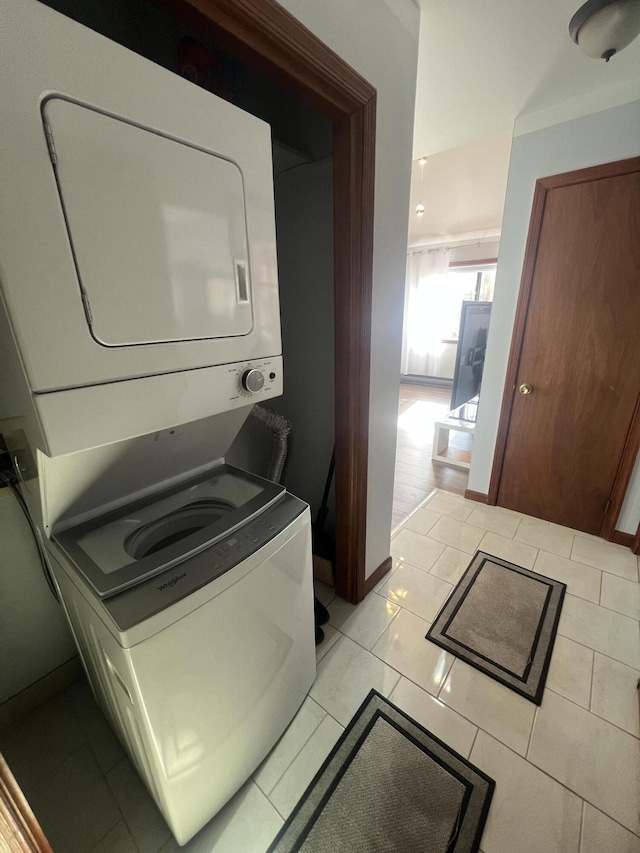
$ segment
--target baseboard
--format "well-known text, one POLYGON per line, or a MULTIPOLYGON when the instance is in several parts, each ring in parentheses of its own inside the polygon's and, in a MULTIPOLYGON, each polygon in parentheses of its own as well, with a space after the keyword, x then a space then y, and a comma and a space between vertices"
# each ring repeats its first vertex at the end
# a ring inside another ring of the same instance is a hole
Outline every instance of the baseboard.
POLYGON ((434 387, 453 388, 453 381, 454 380, 442 377, 437 377, 413 375, 407 375, 401 374, 401 384, 407 384, 429 386, 434 387))
POLYGON ((630 533, 614 530, 614 531, 611 537, 611 541, 617 544, 619 544, 633 549, 635 541, 635 535, 630 533))
POLYGON ((79 656, 75 656, 0 705, 0 731, 24 717, 36 708, 66 688, 81 676, 83 670, 79 656))
POLYGON ((365 596, 371 592, 374 588, 391 569, 392 567, 392 558, 390 555, 369 577, 365 578, 364 589, 365 596))
POLYGON ((489 504, 489 499, 488 494, 475 491, 467 489, 464 494, 465 499, 472 500, 480 503, 489 504))

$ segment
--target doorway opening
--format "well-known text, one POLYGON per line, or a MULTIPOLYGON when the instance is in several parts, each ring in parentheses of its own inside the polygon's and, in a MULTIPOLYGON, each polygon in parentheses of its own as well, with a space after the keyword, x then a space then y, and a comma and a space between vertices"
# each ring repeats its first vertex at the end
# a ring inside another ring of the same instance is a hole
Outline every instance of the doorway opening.
POLYGON ((448 245, 410 249, 408 256, 396 457, 393 514, 393 525, 397 527, 435 488, 463 496, 467 488, 477 410, 488 334, 497 260, 495 256, 464 260, 455 259, 466 253, 479 255, 497 251, 497 242, 462 248, 448 245))
POLYGON ((435 488, 465 495, 473 446, 473 435, 489 329, 511 145, 511 132, 500 132, 413 161, 410 200, 398 428, 393 513, 394 526, 398 526, 435 488))

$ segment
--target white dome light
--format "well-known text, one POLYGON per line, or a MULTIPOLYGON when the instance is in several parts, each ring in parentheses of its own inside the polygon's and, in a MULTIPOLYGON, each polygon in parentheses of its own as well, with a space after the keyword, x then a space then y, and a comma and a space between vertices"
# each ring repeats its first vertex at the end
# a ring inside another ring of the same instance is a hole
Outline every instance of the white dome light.
POLYGON ((630 44, 640 33, 640 0, 588 0, 572 17, 569 26, 569 32, 572 39, 588 57, 605 59, 607 63, 610 58, 630 44))

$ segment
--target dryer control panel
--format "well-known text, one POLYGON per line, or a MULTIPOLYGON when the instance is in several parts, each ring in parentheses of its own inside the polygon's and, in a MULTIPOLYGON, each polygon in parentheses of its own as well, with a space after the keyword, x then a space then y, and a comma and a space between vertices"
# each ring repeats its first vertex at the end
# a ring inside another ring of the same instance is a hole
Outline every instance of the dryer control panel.
POLYGON ((280 395, 283 391, 282 357, 278 355, 234 364, 217 365, 195 371, 178 371, 160 376, 152 376, 142 379, 36 395, 35 400, 39 418, 48 441, 47 454, 53 457, 92 447, 104 446, 139 435, 149 434, 181 424, 240 408, 280 395), (263 377, 262 386, 257 390, 246 390, 242 378, 252 373, 250 387, 257 388, 255 376, 259 372, 263 377), (113 412, 127 412, 127 418, 113 418, 113 412), (140 405, 140 399, 145 399, 150 405, 140 405))
POLYGON ((277 395, 282 392, 281 364, 279 359, 265 359, 261 361, 254 361, 241 366, 236 365, 231 372, 235 375, 238 392, 241 398, 258 398, 262 396, 268 397, 273 396, 273 390, 277 395))

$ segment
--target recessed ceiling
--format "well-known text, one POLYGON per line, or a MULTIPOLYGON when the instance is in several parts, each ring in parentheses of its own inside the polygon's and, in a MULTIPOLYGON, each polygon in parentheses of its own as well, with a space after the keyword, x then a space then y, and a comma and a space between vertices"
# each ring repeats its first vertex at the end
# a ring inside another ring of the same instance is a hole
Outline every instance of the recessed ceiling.
POLYGON ((582 0, 483 0, 477 3, 466 0, 420 0, 421 18, 414 143, 414 158, 456 147, 498 131, 512 129, 515 118, 626 84, 640 84, 640 38, 607 63, 586 57, 568 36, 568 22, 582 0))
POLYGON ((411 188, 408 241, 410 245, 500 236, 511 143, 511 133, 503 131, 450 150, 430 156, 422 170, 418 161, 413 161, 411 188), (416 216, 416 206, 420 201, 425 208, 423 216, 416 216))

